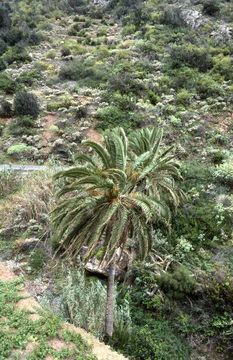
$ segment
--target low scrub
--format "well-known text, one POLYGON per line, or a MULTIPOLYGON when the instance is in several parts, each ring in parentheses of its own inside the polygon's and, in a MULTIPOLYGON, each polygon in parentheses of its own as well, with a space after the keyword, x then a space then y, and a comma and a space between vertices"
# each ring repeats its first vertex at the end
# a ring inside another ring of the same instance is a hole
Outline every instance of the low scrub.
POLYGON ((33 94, 26 91, 20 91, 15 95, 14 102, 14 112, 16 116, 22 116, 27 115, 32 117, 33 118, 37 118, 40 112, 40 108, 38 98, 33 94))
POLYGON ((6 73, 0 73, 0 92, 2 92, 8 94, 12 94, 14 93, 16 89, 16 85, 15 81, 10 78, 6 73))
POLYGON ((53 171, 49 169, 45 172, 34 173, 23 178, 21 183, 20 190, 9 196, 7 200, 0 204, 0 210, 1 216, 0 223, 0 227, 9 228, 20 225, 26 228, 30 225, 30 222, 34 221, 35 223, 40 225, 40 234, 42 238, 46 238, 50 233, 50 223, 49 214, 55 204, 52 177, 53 171))
POLYGON ((213 67, 213 60, 211 55, 208 50, 208 48, 204 47, 197 46, 190 44, 186 45, 174 46, 171 50, 170 57, 171 55, 171 64, 173 68, 181 67, 182 66, 189 66, 194 68, 198 68, 200 71, 205 72, 213 67))
POLYGON ((29 156, 30 155, 32 151, 32 147, 27 145, 23 143, 18 143, 20 144, 15 144, 9 147, 7 151, 7 154, 13 158, 17 159, 21 159, 25 156, 29 156))
POLYGON ((224 184, 228 185, 231 187, 233 187, 233 159, 231 156, 230 158, 226 160, 221 164, 216 167, 213 172, 216 179, 217 179, 224 184))

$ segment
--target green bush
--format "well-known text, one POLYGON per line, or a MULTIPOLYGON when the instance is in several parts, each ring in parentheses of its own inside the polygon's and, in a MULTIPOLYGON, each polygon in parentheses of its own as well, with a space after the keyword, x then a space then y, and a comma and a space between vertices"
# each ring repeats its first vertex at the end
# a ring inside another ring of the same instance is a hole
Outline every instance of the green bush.
POLYGON ((233 61, 231 56, 224 56, 223 54, 217 55, 219 56, 214 57, 214 64, 213 71, 218 73, 223 76, 224 76, 225 80, 233 80, 233 61))
POLYGON ((9 10, 11 9, 7 8, 9 9, 2 7, 0 7, 0 29, 9 28, 11 24, 10 12, 9 10))
POLYGON ((177 27, 186 25, 185 24, 184 19, 182 15, 182 10, 179 6, 175 5, 171 5, 164 9, 164 10, 161 15, 160 20, 161 23, 166 25, 177 26, 177 27))
POLYGON ((225 151, 218 149, 211 149, 208 151, 208 155, 211 157, 211 161, 215 164, 221 164, 226 158, 226 151, 225 151))
POLYGON ((11 117, 13 113, 12 108, 12 104, 8 101, 4 99, 0 102, 0 117, 11 117))
POLYGON ((18 43, 22 40, 23 40, 23 31, 15 27, 14 27, 7 31, 4 37, 5 42, 9 45, 12 46, 16 45, 18 43))
POLYGON ((31 153, 32 147, 22 143, 17 144, 13 145, 8 148, 7 153, 8 155, 18 159, 27 155, 31 153))
POLYGON ((41 74, 39 70, 35 69, 33 69, 27 72, 23 72, 17 79, 17 83, 20 84, 28 86, 32 86, 35 81, 40 79, 41 78, 41 74))
POLYGON ((35 30, 34 30, 29 34, 28 43, 28 44, 33 46, 37 45, 41 44, 40 43, 43 39, 43 37, 41 33, 35 30))
POLYGON ((0 57, 0 72, 1 72, 7 68, 7 64, 6 63, 2 57, 0 57))
POLYGON ((192 44, 187 44, 185 45, 177 46, 177 45, 172 47, 170 54, 171 58, 171 67, 176 68, 184 66, 189 66, 194 68, 198 68, 200 71, 205 72, 213 67, 213 60, 211 55, 208 51, 208 48, 199 46, 196 46, 192 44))
POLYGON ((98 127, 102 129, 113 128, 119 126, 126 128, 130 128, 135 126, 136 122, 136 116, 134 113, 125 111, 114 105, 112 105, 98 110, 96 114, 96 118, 99 120, 98 125, 98 127))
POLYGON ((233 185, 233 157, 230 157, 230 158, 226 160, 221 164, 216 167, 213 172, 214 175, 216 179, 217 179, 221 182, 232 187, 233 185))
POLYGON ((106 301, 106 289, 103 285, 99 280, 94 280, 88 279, 82 271, 76 271, 68 274, 66 284, 64 284, 62 295, 62 303, 65 314, 69 319, 73 323, 77 326, 80 326, 89 331, 100 337, 103 336, 104 330, 105 303, 106 301))
POLYGON ((218 1, 219 0, 206 0, 203 5, 203 13, 207 15, 214 16, 219 13, 220 9, 220 5, 218 1))
POLYGON ((135 110, 136 104, 136 97, 132 96, 130 93, 130 95, 119 93, 121 92, 107 92, 109 91, 105 92, 102 99, 103 101, 115 106, 124 111, 131 111, 135 110))
POLYGON ((64 57, 71 55, 71 50, 67 47, 63 47, 61 50, 61 56, 64 57))
POLYGON ((169 272, 161 272, 161 273, 157 278, 157 282, 160 288, 170 297, 174 299, 177 299, 182 298, 186 295, 189 295, 193 293, 195 289, 196 285, 196 283, 194 279, 191 275, 189 271, 183 266, 177 266, 171 273, 169 272))
POLYGON ((22 116, 11 122, 9 129, 10 133, 15 136, 26 135, 31 135, 35 132, 34 129, 35 123, 35 119, 31 117, 26 115, 27 116, 22 116))
POLYGON ((151 90, 148 92, 148 98, 150 102, 152 105, 156 105, 159 101, 159 96, 151 90))
POLYGON ((113 91, 118 91, 121 93, 129 94, 131 93, 137 95, 141 95, 142 93, 145 89, 143 82, 138 79, 135 74, 129 71, 127 71, 123 69, 114 73, 114 74, 110 76, 108 83, 108 87, 113 91))
POLYGON ((175 360, 173 359, 185 360, 189 359, 189 350, 187 346, 182 339, 177 336, 172 330, 168 323, 162 320, 154 320, 150 326, 146 324, 143 327, 142 325, 133 327, 131 332, 131 336, 129 337, 128 344, 123 351, 131 358, 135 360, 175 360))
POLYGON ((68 64, 61 68, 60 73, 60 78, 66 80, 72 80, 76 81, 85 80, 85 83, 90 85, 90 83, 94 85, 99 85, 100 82, 105 81, 107 80, 107 76, 108 76, 106 69, 103 65, 96 65, 92 62, 86 62, 82 60, 77 59, 70 62, 68 64))
POLYGON ((202 75, 197 81, 196 86, 196 90, 199 95, 202 98, 200 99, 205 99, 209 97, 220 96, 224 94, 223 88, 209 75, 202 75))
POLYGON ((40 108, 39 104, 38 99, 35 95, 26 91, 21 91, 17 93, 16 94, 14 100, 14 112, 16 116, 21 116, 28 115, 32 117, 33 118, 37 118, 40 112, 40 108))
POLYGON ((160 80, 161 87, 162 85, 163 87, 163 82, 161 85, 161 80, 162 82, 166 81, 166 85, 175 89, 175 90, 182 89, 186 88, 184 89, 190 90, 195 89, 196 83, 200 75, 199 71, 197 69, 193 69, 186 66, 183 66, 179 68, 168 72, 168 77, 165 78, 165 77, 160 80))
POLYGON ((15 62, 19 63, 30 62, 32 61, 31 57, 29 55, 23 45, 17 45, 17 46, 11 47, 6 51, 4 55, 4 59, 9 65, 15 62))
POLYGON ((189 92, 189 91, 185 89, 181 89, 177 94, 177 102, 182 105, 186 105, 190 104, 191 100, 193 96, 193 94, 189 92))
POLYGON ((36 249, 30 254, 29 265, 32 271, 33 272, 37 273, 42 270, 43 267, 48 259, 46 254, 45 251, 45 250, 39 248, 37 249, 36 249))
POLYGON ((7 45, 3 39, 0 39, 0 56, 3 55, 7 47, 7 45))
POLYGON ((11 79, 8 75, 4 73, 0 73, 0 92, 5 92, 7 94, 12 94, 14 93, 16 89, 16 85, 15 81, 11 79))

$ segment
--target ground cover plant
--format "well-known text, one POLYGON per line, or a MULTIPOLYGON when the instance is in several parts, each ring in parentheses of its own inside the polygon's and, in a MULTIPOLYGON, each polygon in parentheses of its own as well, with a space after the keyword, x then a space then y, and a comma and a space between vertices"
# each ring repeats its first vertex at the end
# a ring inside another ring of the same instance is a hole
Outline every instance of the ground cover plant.
POLYGON ((1 329, 0 354, 2 359, 9 359, 9 357, 27 356, 28 359, 43 359, 50 354, 58 359, 81 359, 94 360, 95 358, 91 353, 90 349, 82 339, 80 335, 75 334, 67 330, 62 329, 62 323, 60 319, 49 312, 41 313, 37 321, 30 320, 29 314, 25 310, 17 309, 17 303, 21 298, 19 291, 22 286, 23 282, 18 280, 7 283, 0 281, 1 329), (54 349, 51 342, 56 337, 64 341, 65 347, 61 350, 54 349))

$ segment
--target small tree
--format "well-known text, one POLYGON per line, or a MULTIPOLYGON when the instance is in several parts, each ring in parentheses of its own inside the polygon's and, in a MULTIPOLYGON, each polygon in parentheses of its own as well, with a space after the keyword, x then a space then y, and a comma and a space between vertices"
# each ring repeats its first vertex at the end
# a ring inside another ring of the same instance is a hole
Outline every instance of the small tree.
POLYGON ((40 112, 40 108, 39 104, 38 99, 35 95, 26 91, 21 91, 17 93, 16 94, 14 100, 14 112, 16 116, 21 116, 28 115, 36 119, 38 116, 40 112))
POLYGON ((93 154, 89 156, 83 153, 78 159, 80 163, 74 168, 58 173, 55 177, 65 179, 64 185, 59 193, 59 203, 53 214, 54 227, 56 231, 56 237, 64 254, 74 257, 80 252, 81 248, 86 247, 85 261, 87 261, 98 253, 102 256, 100 267, 104 263, 108 265, 108 279, 106 313, 106 337, 111 337, 113 333, 114 284, 116 263, 120 258, 117 254, 123 252, 129 239, 133 240, 143 260, 151 249, 151 235, 154 222, 159 219, 167 222, 170 216, 169 205, 169 200, 178 205, 180 192, 175 187, 174 178, 179 176, 178 168, 170 153, 170 149, 162 151, 160 146, 162 138, 162 132, 155 129, 139 130, 128 139, 123 129, 115 129, 111 132, 106 132, 103 145, 90 141, 85 141, 83 145, 93 149, 93 154))

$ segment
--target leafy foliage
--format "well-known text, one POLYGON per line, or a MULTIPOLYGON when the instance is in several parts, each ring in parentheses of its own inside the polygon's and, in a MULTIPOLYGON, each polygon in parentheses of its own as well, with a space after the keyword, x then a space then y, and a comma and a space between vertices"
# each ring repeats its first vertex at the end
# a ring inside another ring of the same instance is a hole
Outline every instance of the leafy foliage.
POLYGON ((163 151, 159 148, 163 134, 155 129, 145 129, 133 134, 129 141, 122 129, 116 129, 111 132, 107 132, 104 138, 104 146, 88 140, 83 144, 92 148, 95 155, 91 157, 84 154, 79 159, 84 161, 84 165, 80 165, 72 169, 57 174, 57 178, 64 178, 68 180, 58 195, 72 194, 66 199, 62 200, 54 212, 54 225, 57 230, 56 235, 60 240, 61 247, 72 256, 76 255, 84 244, 88 249, 86 255, 87 259, 94 255, 101 244, 102 250, 102 260, 113 257, 117 248, 124 249, 129 238, 133 238, 141 256, 145 257, 151 246, 151 227, 154 220, 168 221, 170 214, 168 203, 170 199, 175 205, 179 205, 179 192, 174 183, 174 178, 180 175, 176 164, 173 160, 173 156, 168 155, 171 149, 163 151))
POLYGON ((21 116, 28 115, 36 119, 40 113, 40 109, 38 99, 35 95, 26 91, 20 91, 15 95, 14 102, 14 111, 15 115, 21 116))
POLYGON ((33 321, 29 318, 28 313, 24 310, 17 309, 15 305, 20 299, 19 293, 20 287, 20 280, 9 283, 0 282, 0 314, 1 318, 0 322, 1 326, 0 349, 0 356, 4 359, 8 359, 12 354, 14 352, 21 350, 25 353, 27 344, 33 343, 35 338, 37 339, 36 344, 30 352, 29 358, 33 360, 36 359, 41 360, 50 355, 62 359, 67 359, 67 356, 72 359, 79 357, 86 360, 95 360, 95 357, 92 355, 88 345, 84 342, 80 336, 63 329, 62 326, 61 320, 57 317, 48 312, 42 312, 38 320, 33 321), (65 346, 67 344, 62 351, 56 350, 50 345, 49 340, 59 335, 59 338, 64 339, 65 346), (68 346, 72 343, 72 349, 68 346), (13 332, 15 336, 11 336, 13 332))

